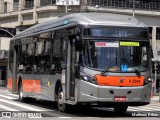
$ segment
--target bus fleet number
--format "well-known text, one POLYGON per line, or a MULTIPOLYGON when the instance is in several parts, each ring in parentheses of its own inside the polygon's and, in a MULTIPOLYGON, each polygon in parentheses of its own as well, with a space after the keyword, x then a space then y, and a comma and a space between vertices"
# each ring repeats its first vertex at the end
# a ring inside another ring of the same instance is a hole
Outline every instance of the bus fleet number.
POLYGON ((129 80, 129 83, 140 83, 140 80, 138 79, 132 79, 134 80, 129 80))

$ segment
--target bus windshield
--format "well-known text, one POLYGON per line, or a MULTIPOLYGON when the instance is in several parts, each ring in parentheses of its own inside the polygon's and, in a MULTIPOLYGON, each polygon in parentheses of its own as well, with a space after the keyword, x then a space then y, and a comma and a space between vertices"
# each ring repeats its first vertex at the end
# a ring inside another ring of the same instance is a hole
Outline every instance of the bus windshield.
POLYGON ((86 66, 100 70, 104 70, 112 72, 135 72, 135 68, 138 71, 145 71, 149 66, 149 50, 146 49, 149 48, 149 42, 142 42, 138 41, 134 42, 128 41, 116 41, 112 42, 108 40, 83 40, 85 41, 84 44, 85 47, 83 47, 83 64, 86 66))

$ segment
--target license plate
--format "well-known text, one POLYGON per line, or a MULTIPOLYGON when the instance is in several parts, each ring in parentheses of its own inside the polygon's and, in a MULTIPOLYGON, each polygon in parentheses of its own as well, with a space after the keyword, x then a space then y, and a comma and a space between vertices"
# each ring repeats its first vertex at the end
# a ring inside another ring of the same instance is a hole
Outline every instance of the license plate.
POLYGON ((118 102, 122 102, 126 101, 126 96, 115 96, 114 99, 114 101, 118 102))

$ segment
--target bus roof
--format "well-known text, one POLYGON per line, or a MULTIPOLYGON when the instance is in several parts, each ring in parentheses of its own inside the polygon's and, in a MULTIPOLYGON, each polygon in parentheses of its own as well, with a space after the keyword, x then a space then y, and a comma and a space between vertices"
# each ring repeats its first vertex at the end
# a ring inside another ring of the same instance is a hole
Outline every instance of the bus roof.
POLYGON ((35 25, 23 31, 19 34, 13 37, 12 39, 15 39, 23 37, 28 36, 39 33, 43 31, 49 31, 47 30, 57 29, 63 27, 78 25, 86 25, 84 26, 92 25, 96 25, 113 26, 118 26, 135 27, 147 27, 146 25, 138 21, 137 19, 127 15, 118 14, 110 13, 99 13, 93 12, 95 13, 78 13, 66 15, 57 19, 52 20, 42 23, 35 25))

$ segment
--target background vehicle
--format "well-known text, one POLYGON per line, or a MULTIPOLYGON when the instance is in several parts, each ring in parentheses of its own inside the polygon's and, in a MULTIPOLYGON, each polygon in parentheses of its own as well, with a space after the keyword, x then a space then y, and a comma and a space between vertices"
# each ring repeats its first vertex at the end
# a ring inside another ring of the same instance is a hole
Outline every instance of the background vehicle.
POLYGON ((39 98, 53 101, 57 101, 59 110, 63 112, 67 109, 67 105, 86 104, 90 105, 97 104, 97 105, 113 107, 116 112, 123 113, 126 111, 128 106, 137 106, 149 104, 151 93, 151 59, 149 35, 147 26, 139 22, 134 18, 124 15, 105 13, 79 13, 68 15, 55 20, 36 25, 13 37, 10 43, 9 69, 8 74, 8 89, 12 92, 19 94, 19 98, 22 102, 29 98, 39 98))

